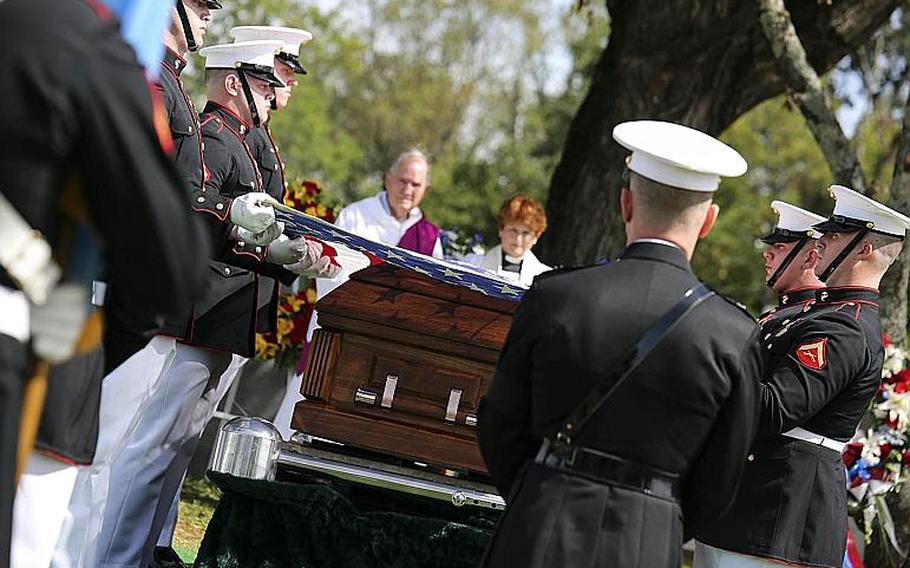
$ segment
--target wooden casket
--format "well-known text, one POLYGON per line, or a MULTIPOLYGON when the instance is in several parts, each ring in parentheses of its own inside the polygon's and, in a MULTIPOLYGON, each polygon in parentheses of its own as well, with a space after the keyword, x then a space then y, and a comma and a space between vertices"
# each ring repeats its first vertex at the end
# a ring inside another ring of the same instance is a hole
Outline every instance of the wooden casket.
POLYGON ((435 280, 418 272, 381 263, 353 274, 350 280, 320 300, 316 305, 321 328, 315 331, 300 392, 307 398, 296 405, 292 426, 303 433, 392 456, 463 471, 487 473, 475 437, 477 406, 488 386, 518 302, 491 297, 472 289, 435 280))

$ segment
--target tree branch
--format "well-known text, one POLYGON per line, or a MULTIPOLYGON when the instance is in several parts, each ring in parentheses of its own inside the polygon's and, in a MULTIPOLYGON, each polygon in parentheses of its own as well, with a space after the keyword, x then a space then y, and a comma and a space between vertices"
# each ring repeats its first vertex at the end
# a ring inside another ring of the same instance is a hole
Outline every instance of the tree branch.
POLYGON ((780 71, 790 91, 790 95, 801 111, 810 130, 816 139, 837 182, 845 184, 861 192, 865 192, 865 181, 856 150, 839 125, 826 92, 817 74, 808 61, 805 50, 797 34, 783 0, 758 0, 760 22, 765 35, 768 40, 780 71))
MULTIPOLYGON (((899 347, 906 347, 908 286, 910 279, 910 246, 905 245, 904 250, 886 274, 881 283, 882 323, 882 331, 899 347)), ((902 131, 897 141, 893 176, 889 193, 888 206, 903 213, 910 212, 910 95, 904 108, 902 131)))

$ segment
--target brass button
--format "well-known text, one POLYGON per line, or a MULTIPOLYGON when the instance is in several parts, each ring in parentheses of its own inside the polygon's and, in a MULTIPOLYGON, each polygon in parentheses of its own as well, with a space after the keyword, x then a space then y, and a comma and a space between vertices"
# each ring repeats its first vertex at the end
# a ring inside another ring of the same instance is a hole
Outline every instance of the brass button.
POLYGON ((205 198, 202 196, 198 197, 197 197, 196 201, 199 203, 203 203, 205 202, 205 198))
POLYGON ((223 203, 219 203, 215 206, 217 210, 222 210, 224 207, 223 203))
POLYGON ((192 126, 189 126, 188 128, 188 132, 190 133, 194 132, 192 131, 194 130, 192 126))
POLYGON ((230 274, 231 271, 229 267, 226 267, 223 269, 225 274, 230 274))
POLYGON ((754 462, 755 458, 754 454, 750 454, 747 456, 747 460, 750 462, 754 462))
POLYGON ((262 252, 262 247, 258 246, 255 249, 255 251, 257 254, 262 252))

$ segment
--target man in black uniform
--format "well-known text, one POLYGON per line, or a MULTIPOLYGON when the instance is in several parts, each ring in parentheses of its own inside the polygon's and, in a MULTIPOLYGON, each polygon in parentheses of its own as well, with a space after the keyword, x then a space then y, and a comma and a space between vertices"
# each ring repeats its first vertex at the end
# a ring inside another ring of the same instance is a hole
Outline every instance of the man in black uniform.
POLYGON ((283 240, 264 245, 252 242, 242 235, 259 236, 241 231, 229 220, 227 211, 249 194, 262 192, 261 178, 243 137, 267 112, 279 81, 274 75, 274 56, 283 43, 262 41, 213 46, 199 51, 206 59, 208 102, 201 116, 207 176, 202 190, 194 197, 194 207, 212 213, 204 215, 216 248, 208 265, 208 291, 195 305, 184 327, 164 326, 163 333, 181 333, 173 362, 160 379, 161 384, 144 409, 125 449, 114 457, 111 470, 111 486, 99 541, 99 566, 145 568, 151 560, 158 535, 150 532, 162 526, 154 517, 167 511, 174 493, 163 497, 165 475, 185 441, 197 402, 207 388, 236 373, 253 352, 256 324, 256 305, 259 273, 274 274, 283 269, 278 265, 299 259, 298 242, 283 240))
POLYGON ((837 199, 832 217, 814 227, 823 234, 818 244, 818 274, 829 287, 818 291, 817 302, 807 315, 782 327, 762 343, 770 358, 768 373, 761 384, 762 405, 760 426, 734 506, 708 530, 698 534, 695 566, 724 568, 778 566, 781 561, 797 565, 841 567, 846 544, 847 524, 845 471, 840 457, 844 443, 852 437, 880 383, 884 352, 880 328, 877 287, 884 273, 899 254, 910 220, 905 216, 843 186, 832 186, 831 195, 837 199))
POLYGON ((763 256, 765 261, 766 285, 778 294, 778 306, 759 316, 759 323, 763 331, 763 339, 768 339, 780 326, 788 324, 808 311, 815 301, 817 290, 825 286, 815 273, 818 258, 814 242, 822 235, 811 227, 825 218, 777 199, 771 203, 771 207, 779 215, 774 230, 760 239, 766 246, 763 256))
MULTIPOLYGON (((206 236, 187 214, 186 196, 162 143, 170 143, 153 126, 153 101, 140 66, 119 33, 116 21, 96 3, 73 0, 6 0, 0 4, 0 104, 0 126, 7 142, 0 153, 0 191, 25 222, 43 235, 54 248, 57 260, 77 261, 77 254, 66 255, 65 249, 83 241, 64 242, 76 233, 65 228, 86 220, 103 241, 103 258, 111 280, 151 307, 163 311, 181 309, 194 300, 203 280, 200 259, 207 252, 206 236), (185 242, 199 242, 199 248, 186 248, 185 242)), ((14 490, 12 473, 21 388, 31 364, 25 336, 0 332, 0 486, 0 566, 8 566, 10 507, 14 490)), ((22 282, 0 269, 1 310, 5 324, 22 307, 22 282)), ((97 394, 97 385, 52 380, 48 386, 51 399, 56 388, 85 388, 97 394)), ((80 443, 95 435, 83 430, 80 443)))
MULTIPOLYGON (((162 500, 174 495, 166 519, 159 509, 151 532, 154 536, 160 530, 153 558, 158 566, 179 566, 179 558, 172 546, 173 533, 176 525, 183 474, 188 467, 199 439, 221 400, 231 386, 236 375, 229 375, 205 393, 193 413, 194 419, 187 431, 187 441, 180 449, 166 476, 159 508, 167 504, 162 500)), ((294 88, 298 83, 295 75, 306 73, 299 61, 299 47, 312 39, 312 34, 301 29, 273 26, 242 26, 233 28, 230 33, 236 41, 267 40, 281 41, 284 45, 275 57, 275 74, 284 85, 276 87, 269 120, 274 112, 286 108, 294 88)), ((257 127, 249 130, 245 138, 262 177, 264 191, 277 201, 283 202, 287 185, 284 166, 267 121, 257 127)), ((290 286, 298 275, 288 271, 279 271, 277 280, 260 273, 256 320, 258 333, 274 332, 277 328, 277 313, 279 294, 278 280, 290 286)))
POLYGON ((494 482, 509 504, 485 559, 485 566, 522 567, 587 566, 679 568, 683 539, 718 515, 732 500, 757 419, 758 383, 761 372, 758 325, 740 307, 701 288, 688 263, 698 240, 711 229, 719 209, 710 202, 721 175, 742 175, 747 165, 733 149, 698 131, 664 122, 640 121, 617 125, 613 138, 632 150, 630 187, 622 190, 621 205, 629 245, 616 263, 543 274, 537 278, 517 310, 494 377, 479 411, 479 444, 494 482), (628 368, 633 346, 683 300, 704 300, 672 329, 617 389, 617 374, 628 368), (592 417, 587 427, 577 430, 578 406, 600 387, 610 395, 603 405, 585 404, 592 417), (540 444, 544 437, 552 441, 549 449, 540 444))

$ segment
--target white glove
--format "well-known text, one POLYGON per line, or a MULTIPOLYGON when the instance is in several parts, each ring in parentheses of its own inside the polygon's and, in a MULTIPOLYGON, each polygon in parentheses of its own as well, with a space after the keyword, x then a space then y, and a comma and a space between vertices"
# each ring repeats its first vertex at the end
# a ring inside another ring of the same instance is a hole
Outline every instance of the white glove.
POLYGON ((311 277, 324 278, 334 278, 341 270, 340 266, 332 263, 332 259, 327 256, 322 256, 323 247, 320 242, 312 240, 306 240, 308 249, 301 259, 297 262, 292 264, 286 264, 284 268, 299 275, 311 277))
POLYGON ((310 250, 307 240, 303 237, 298 237, 294 239, 290 239, 285 235, 281 235, 269 245, 266 260, 272 263, 283 265, 300 261, 310 250))
POLYGON ((271 203, 275 200, 265 192, 251 192, 234 198, 231 203, 230 214, 231 222, 249 231, 256 233, 264 230, 275 223, 275 213, 271 203))
POLYGON ((83 286, 72 284, 63 284, 50 291, 47 302, 39 306, 31 305, 31 312, 30 316, 32 349, 37 356, 51 363, 58 363, 70 357, 73 353, 77 343, 82 334, 84 324, 88 315, 89 291, 83 286))
POLYGON ((284 230, 284 222, 276 222, 259 232, 249 231, 241 227, 236 227, 235 239, 239 241, 245 243, 263 246, 268 245, 278 238, 284 230))

